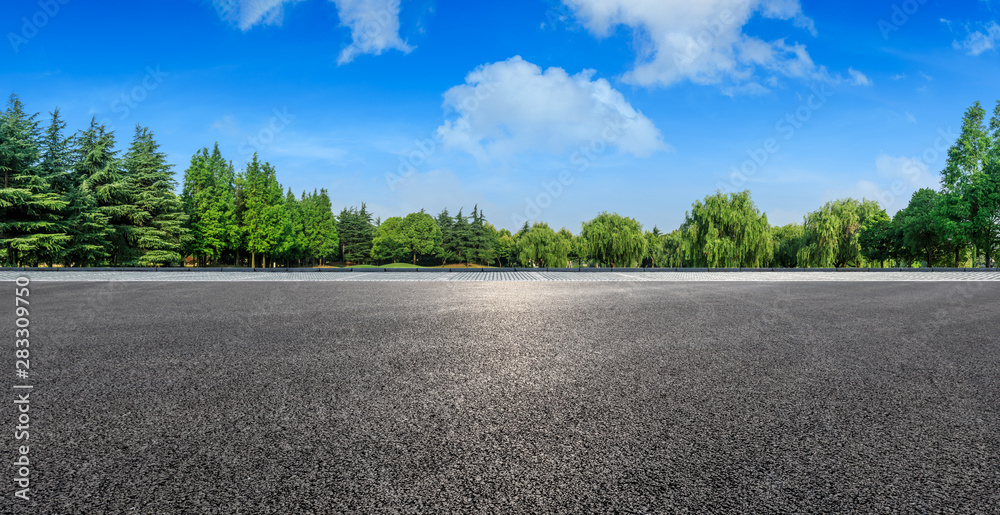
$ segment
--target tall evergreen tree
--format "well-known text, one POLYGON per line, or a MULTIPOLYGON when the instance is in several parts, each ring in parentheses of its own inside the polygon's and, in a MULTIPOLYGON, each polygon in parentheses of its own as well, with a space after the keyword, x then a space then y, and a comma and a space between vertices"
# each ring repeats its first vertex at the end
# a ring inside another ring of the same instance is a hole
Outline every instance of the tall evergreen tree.
POLYGON ((286 215, 285 231, 280 246, 279 252, 284 258, 288 266, 292 261, 300 263, 303 258, 307 257, 308 244, 305 231, 306 221, 304 208, 308 201, 304 191, 300 202, 289 188, 284 200, 284 208, 286 215))
POLYGON ((958 266, 959 254, 967 243, 973 243, 984 253, 988 264, 1000 240, 1000 177, 996 169, 996 163, 1000 156, 1000 100, 988 125, 985 119, 986 111, 977 101, 965 113, 960 134, 954 145, 949 149, 946 167, 941 171, 942 195, 935 202, 935 218, 938 225, 938 236, 953 247, 955 266, 958 266))
POLYGON ((367 211, 366 203, 362 203, 360 209, 353 207, 343 209, 338 219, 338 228, 342 257, 345 262, 358 263, 367 263, 371 258, 372 243, 375 231, 371 213, 367 211))
POLYGON ((448 261, 456 259, 456 255, 454 249, 454 239, 453 228, 454 220, 445 207, 435 219, 442 233, 442 242, 440 247, 436 251, 436 256, 442 260, 442 265, 446 265, 448 261))
POLYGON ((309 197, 304 197, 302 202, 305 220, 305 237, 307 253, 311 259, 316 259, 319 265, 323 265, 325 260, 336 254, 339 249, 339 234, 332 210, 332 205, 326 189, 320 189, 318 193, 314 191, 309 197))
POLYGON ((469 262, 474 253, 473 246, 473 234, 467 217, 463 215, 461 208, 454 218, 452 226, 452 240, 451 247, 447 249, 454 254, 455 259, 461 262, 469 262))
POLYGON ((62 231, 68 235, 69 239, 58 261, 67 266, 97 266, 105 263, 108 258, 106 247, 108 236, 108 218, 98 211, 96 201, 90 193, 82 188, 82 178, 74 172, 74 138, 62 136, 67 123, 61 119, 58 107, 51 114, 51 121, 45 133, 42 144, 42 158, 39 166, 43 174, 50 179, 54 191, 68 201, 61 220, 62 231))
POLYGON ((78 157, 75 164, 75 170, 82 189, 90 193, 96 201, 97 211, 107 219, 108 232, 105 249, 113 265, 127 264, 136 262, 141 253, 136 245, 137 237, 135 226, 142 221, 144 214, 135 204, 137 193, 135 186, 128 178, 114 149, 115 142, 114 134, 92 119, 90 127, 79 136, 78 157))
POLYGON ((181 197, 188 217, 188 227, 191 232, 185 252, 205 261, 215 261, 221 259, 226 250, 233 250, 239 246, 239 215, 236 210, 235 185, 235 172, 232 164, 224 159, 216 142, 211 154, 206 147, 192 157, 190 167, 185 171, 183 188, 181 197))
POLYGON ((138 211, 134 233, 134 239, 137 252, 135 261, 128 263, 143 266, 165 266, 182 264, 183 260, 181 253, 189 233, 187 226, 188 218, 181 199, 175 193, 176 183, 171 165, 166 162, 166 155, 161 152, 152 132, 147 128, 137 126, 131 146, 122 159, 127 179, 131 184, 135 195, 133 202, 138 211))
POLYGON ((8 264, 37 266, 41 261, 50 264, 61 255, 70 238, 64 231, 60 221, 68 202, 54 190, 50 181, 52 177, 39 167, 40 153, 40 138, 36 115, 27 115, 18 97, 12 94, 7 108, 0 116, 0 246, 8 264))
POLYGON ((268 254, 273 259, 281 249, 282 239, 286 231, 287 219, 281 185, 277 182, 275 169, 267 162, 261 163, 255 153, 243 174, 245 201, 245 209, 243 213, 243 222, 246 235, 247 250, 251 253, 251 266, 256 267, 256 257, 260 253, 262 266, 266 268, 268 254))

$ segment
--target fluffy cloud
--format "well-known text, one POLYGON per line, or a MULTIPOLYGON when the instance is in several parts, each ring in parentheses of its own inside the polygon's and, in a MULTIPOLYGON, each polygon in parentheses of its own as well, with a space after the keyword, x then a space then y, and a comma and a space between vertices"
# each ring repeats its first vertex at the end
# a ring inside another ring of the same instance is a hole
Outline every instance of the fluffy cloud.
POLYGON ((906 183, 914 191, 923 188, 939 189, 940 185, 939 178, 930 172, 928 165, 922 159, 902 156, 893 156, 882 154, 876 158, 876 170, 881 177, 906 183))
MULTIPOLYGON (((366 54, 380 55, 384 51, 393 49, 409 53, 412 49, 399 35, 400 24, 399 20, 400 4, 401 0, 329 0, 336 4, 341 25, 350 28, 353 42, 342 50, 338 58, 338 64, 350 63, 356 56, 366 54)), ((259 25, 280 25, 283 18, 285 4, 297 3, 302 0, 212 0, 221 19, 234 24, 241 30, 245 32, 259 25)))
POLYGON ((753 16, 789 21, 815 36, 816 32, 812 20, 804 15, 797 0, 563 0, 590 31, 599 37, 608 35, 615 26, 623 25, 633 29, 639 56, 634 68, 623 77, 626 82, 643 86, 666 86, 685 80, 700 84, 730 83, 727 89, 734 92, 759 93, 768 91, 756 76, 759 70, 771 75, 820 80, 835 83, 859 83, 857 75, 848 80, 832 75, 823 67, 815 64, 802 44, 788 43, 784 40, 766 41, 745 34, 742 29, 753 16))
POLYGON ((856 70, 853 68, 849 68, 848 72, 851 78, 851 84, 859 86, 870 86, 872 83, 870 79, 866 75, 861 72, 856 70))
POLYGON ((967 37, 960 41, 953 41, 953 48, 960 50, 965 50, 968 55, 977 56, 987 51, 995 48, 1000 41, 1000 26, 994 20, 983 27, 983 31, 970 31, 967 37))
POLYGON ((350 63, 357 55, 367 54, 380 55, 384 50, 396 49, 408 54, 413 48, 399 37, 399 24, 400 0, 333 0, 337 6, 341 23, 351 28, 352 43, 343 50, 338 59, 338 64, 350 63))
POLYGON ((642 157, 669 148, 663 141, 659 131, 648 118, 638 112, 604 79, 593 79, 594 70, 588 70, 572 75, 560 68, 552 67, 544 71, 539 67, 516 56, 508 60, 481 66, 467 75, 465 83, 451 88, 444 95, 444 107, 451 118, 438 128, 437 134, 445 146, 467 151, 481 160, 496 159, 503 160, 515 154, 528 151, 562 153, 579 146, 593 147, 594 152, 603 152, 606 147, 614 147, 620 151, 642 157))

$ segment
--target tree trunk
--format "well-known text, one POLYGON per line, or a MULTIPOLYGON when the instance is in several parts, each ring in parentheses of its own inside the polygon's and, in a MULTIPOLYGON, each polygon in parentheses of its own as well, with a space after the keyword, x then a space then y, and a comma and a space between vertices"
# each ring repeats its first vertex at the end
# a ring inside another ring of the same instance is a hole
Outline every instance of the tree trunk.
POLYGON ((256 252, 252 252, 251 268, 256 268, 255 253, 256 252))

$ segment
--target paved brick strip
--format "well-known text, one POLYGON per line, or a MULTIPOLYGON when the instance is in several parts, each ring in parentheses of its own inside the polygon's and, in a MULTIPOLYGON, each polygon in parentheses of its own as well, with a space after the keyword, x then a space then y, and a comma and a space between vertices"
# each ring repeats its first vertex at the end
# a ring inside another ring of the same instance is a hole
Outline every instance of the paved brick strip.
POLYGON ((0 270, 0 281, 12 281, 25 274, 33 281, 70 282, 83 281, 133 281, 137 282, 148 281, 238 281, 401 281, 414 282, 437 281, 565 281, 583 282, 628 281, 682 282, 695 281, 778 282, 798 281, 837 282, 905 281, 1000 281, 1000 271, 949 271, 919 272, 899 271, 887 272, 877 271, 855 272, 802 271, 780 272, 773 271, 651 272, 633 271, 619 272, 497 271, 450 273, 391 273, 353 272, 319 273, 314 271, 240 272, 205 271, 189 273, 174 271, 58 271, 16 271, 0 270))

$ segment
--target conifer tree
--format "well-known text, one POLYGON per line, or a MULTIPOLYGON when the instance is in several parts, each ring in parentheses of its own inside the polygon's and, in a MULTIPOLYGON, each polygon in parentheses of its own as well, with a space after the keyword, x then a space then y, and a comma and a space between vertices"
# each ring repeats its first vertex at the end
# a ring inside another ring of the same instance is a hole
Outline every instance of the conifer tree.
POLYGON ((176 182, 170 165, 166 162, 166 155, 159 151, 159 146, 149 128, 136 127, 133 142, 123 158, 123 167, 135 193, 134 204, 139 211, 134 232, 134 239, 137 252, 135 261, 131 263, 141 266, 165 266, 181 264, 183 260, 181 253, 189 231, 186 227, 187 219, 181 199, 175 194, 176 182))
POLYGON ((7 108, 0 116, 0 243, 6 264, 35 266, 43 262, 51 265, 63 252, 70 238, 64 231, 60 222, 67 204, 66 200, 54 190, 46 170, 40 168, 40 139, 36 115, 27 115, 18 97, 12 94, 7 108))
POLYGON ((134 205, 137 195, 134 184, 129 180, 114 149, 115 142, 114 134, 92 119, 90 127, 79 136, 78 157, 75 164, 75 172, 82 188, 95 198, 98 212, 108 219, 108 230, 105 249, 113 265, 135 263, 141 253, 136 245, 136 224, 142 220, 144 214, 134 205))
POLYGON ((211 154, 206 147, 193 156, 189 167, 185 172, 183 190, 181 196, 189 219, 187 226, 191 232, 185 252, 206 261, 213 262, 219 260, 227 251, 234 250, 239 246, 239 214, 236 209, 235 186, 235 174, 232 164, 224 159, 216 142, 211 154))
POLYGON ((255 152, 251 162, 247 166, 243 175, 244 198, 245 206, 243 214, 243 221, 247 247, 251 254, 251 266, 256 267, 256 256, 262 254, 262 266, 266 268, 268 255, 274 258, 274 254, 280 251, 283 236, 286 232, 287 216, 285 212, 281 185, 277 182, 275 169, 268 162, 260 163, 255 152))
POLYGON ((42 141, 42 158, 39 166, 43 175, 49 178, 53 189, 57 193, 67 202, 60 221, 62 231, 70 237, 58 261, 67 266, 97 266, 105 263, 108 257, 105 246, 108 238, 108 221, 106 216, 98 212, 96 201, 91 194, 82 188, 79 176, 74 171, 74 138, 62 136, 66 125, 60 116, 58 108, 51 113, 51 120, 42 141))

